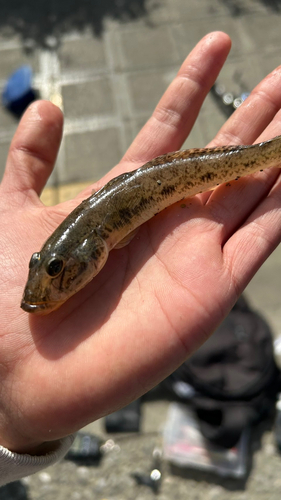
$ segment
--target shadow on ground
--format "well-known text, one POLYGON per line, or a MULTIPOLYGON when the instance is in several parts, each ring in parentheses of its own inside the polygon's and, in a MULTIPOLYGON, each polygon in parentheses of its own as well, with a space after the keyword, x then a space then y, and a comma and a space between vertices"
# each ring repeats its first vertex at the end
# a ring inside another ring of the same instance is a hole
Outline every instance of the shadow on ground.
MULTIPOLYGON (((232 16, 237 17, 248 13, 249 11, 247 4, 245 4, 244 0, 221 0, 222 3, 226 5, 229 10, 229 11, 232 16)), ((264 5, 270 10, 276 13, 281 13, 281 0, 259 0, 260 3, 264 5)))
POLYGON ((28 500, 28 496, 26 487, 20 481, 16 481, 0 488, 0 496, 1 500, 28 500))
POLYGON ((5 0, 0 0, 0 29, 3 34, 8 36, 15 33, 20 35, 23 40, 30 40, 41 46, 49 46, 49 37, 55 37, 58 41, 63 34, 74 30, 83 31, 88 28, 92 30, 97 37, 102 34, 105 19, 109 18, 124 22, 138 18, 145 17, 147 13, 146 0, 81 0, 78 2, 75 0, 51 0, 47 2, 43 0, 27 0, 23 3, 22 0, 12 0, 8 2, 5 0))
MULTIPOLYGON (((0 30, 3 36, 10 36, 14 34, 19 34, 23 41, 32 41, 34 45, 52 48, 58 44, 62 35, 75 30, 82 32, 86 29, 90 29, 96 36, 101 36, 104 28, 105 19, 114 19, 120 22, 124 22, 147 17, 149 12, 159 6, 159 0, 152 4, 145 0, 82 0, 78 2, 74 0, 51 0, 47 2, 43 0, 27 0, 23 2, 19 0, 0 0, 0 30)), ((248 13, 248 7, 243 0, 220 0, 227 8, 232 16, 240 16, 248 13)), ((281 0, 257 0, 269 9, 277 13, 281 12, 281 0)))

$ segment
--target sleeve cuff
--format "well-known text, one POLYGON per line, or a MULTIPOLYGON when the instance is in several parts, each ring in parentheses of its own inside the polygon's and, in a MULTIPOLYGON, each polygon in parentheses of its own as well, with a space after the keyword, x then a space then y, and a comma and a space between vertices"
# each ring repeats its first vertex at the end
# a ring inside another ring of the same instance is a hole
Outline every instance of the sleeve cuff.
POLYGON ((35 473, 55 463, 64 457, 74 441, 74 435, 70 435, 60 440, 58 440, 57 449, 45 455, 39 456, 33 456, 26 454, 19 454, 12 452, 0 445, 0 486, 35 473))

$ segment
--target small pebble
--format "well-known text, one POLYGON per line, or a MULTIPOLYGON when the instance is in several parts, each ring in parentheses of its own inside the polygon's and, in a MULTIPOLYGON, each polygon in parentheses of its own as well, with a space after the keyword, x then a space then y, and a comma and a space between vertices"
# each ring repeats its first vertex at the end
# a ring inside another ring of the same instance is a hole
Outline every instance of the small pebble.
POLYGON ((89 478, 90 472, 88 468, 87 467, 79 466, 76 471, 78 478, 80 481, 81 482, 87 482, 89 478))
POLYGON ((162 452, 161 448, 157 447, 155 447, 152 453, 153 458, 156 460, 158 460, 162 458, 162 452))
POLYGON ((48 36, 47 36, 45 40, 46 45, 49 49, 53 49, 57 47, 58 43, 58 39, 54 36, 50 36, 52 35, 48 36))
POLYGON ((29 485, 31 481, 31 477, 29 476, 22 478, 21 481, 24 485, 29 485))
POLYGON ((269 443, 264 446, 264 451, 267 456, 271 456, 275 454, 275 446, 273 444, 269 443))
POLYGON ((101 446, 101 449, 103 452, 107 452, 112 450, 114 448, 115 444, 114 440, 110 439, 109 439, 101 446))
POLYGON ((208 500, 217 500, 217 499, 221 493, 223 493, 224 490, 223 489, 221 486, 215 486, 211 488, 208 495, 208 500))
POLYGON ((39 479, 42 483, 46 484, 51 482, 51 475, 49 473, 45 472, 41 472, 40 474, 39 472, 39 479))
POLYGON ((160 480, 161 476, 161 472, 157 469, 153 469, 150 475, 150 476, 153 481, 156 481, 160 480))
POLYGON ((107 483, 105 479, 105 478, 102 477, 98 479, 95 485, 95 487, 96 491, 100 491, 104 489, 106 487, 107 483))
POLYGON ((74 491, 71 496, 71 500, 80 500, 81 498, 81 493, 77 492, 79 491, 74 491))
POLYGON ((110 451, 120 452, 120 446, 117 444, 116 444, 114 440, 110 439, 108 439, 101 447, 101 451, 106 453, 110 451))

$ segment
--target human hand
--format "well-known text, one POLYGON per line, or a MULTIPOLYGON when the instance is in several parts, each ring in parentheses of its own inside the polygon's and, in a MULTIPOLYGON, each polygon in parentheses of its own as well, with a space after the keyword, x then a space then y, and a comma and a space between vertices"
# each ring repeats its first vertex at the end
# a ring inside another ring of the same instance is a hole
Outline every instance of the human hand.
MULTIPOLYGON (((228 312, 255 272, 280 241, 281 212, 281 191, 278 168, 239 180, 230 187, 221 186, 213 192, 192 198, 185 209, 175 204, 142 226, 137 235, 126 248, 111 251, 107 265, 91 283, 51 315, 36 318, 20 310, 20 302, 27 276, 29 259, 64 218, 82 199, 91 194, 92 186, 72 201, 53 207, 44 207, 38 197, 52 169, 61 138, 62 118, 60 111, 48 102, 36 102, 24 115, 11 145, 5 175, 0 188, 1 266, 1 309, 0 375, 1 387, 0 410, 0 444, 16 452, 40 453, 44 442, 51 442, 76 430, 88 423, 123 406, 147 391, 174 370, 197 348, 204 342, 228 312)), ((179 148, 192 127, 205 96, 216 79, 230 48, 230 39, 222 33, 213 33, 204 38, 190 54, 149 120, 122 160, 95 188, 122 172, 134 169, 156 156, 179 148)), ((248 144, 271 138, 281 133, 280 67, 259 84, 244 104, 235 112, 218 133, 211 145, 234 144, 248 144)))

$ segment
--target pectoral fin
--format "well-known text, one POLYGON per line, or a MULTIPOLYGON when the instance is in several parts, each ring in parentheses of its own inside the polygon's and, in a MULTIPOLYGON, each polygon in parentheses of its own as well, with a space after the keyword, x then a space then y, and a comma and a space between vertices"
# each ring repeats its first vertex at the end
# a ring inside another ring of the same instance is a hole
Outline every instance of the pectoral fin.
POLYGON ((123 248, 125 246, 130 243, 130 242, 134 237, 138 231, 139 228, 138 227, 124 237, 115 247, 117 249, 123 248))

